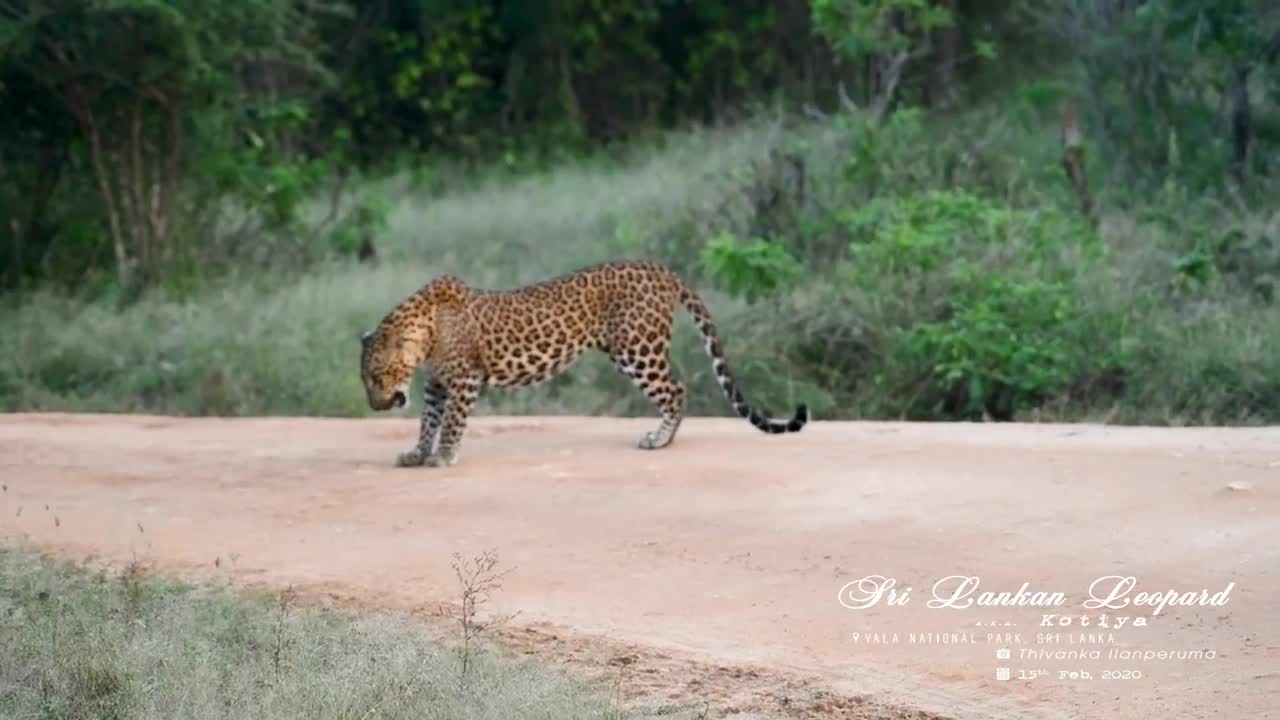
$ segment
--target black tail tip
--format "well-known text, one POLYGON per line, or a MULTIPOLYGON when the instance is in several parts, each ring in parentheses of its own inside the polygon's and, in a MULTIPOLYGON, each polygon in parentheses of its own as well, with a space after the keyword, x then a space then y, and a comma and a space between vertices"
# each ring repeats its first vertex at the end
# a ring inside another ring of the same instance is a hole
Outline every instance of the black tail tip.
POLYGON ((792 432, 798 431, 806 425, 810 420, 810 412, 806 404, 801 403, 797 407, 794 417, 787 423, 787 431, 792 432))
POLYGON ((797 407, 795 416, 789 420, 772 419, 768 414, 750 410, 746 416, 753 426, 768 434, 780 434, 800 431, 809 421, 810 417, 807 405, 802 404, 797 407))

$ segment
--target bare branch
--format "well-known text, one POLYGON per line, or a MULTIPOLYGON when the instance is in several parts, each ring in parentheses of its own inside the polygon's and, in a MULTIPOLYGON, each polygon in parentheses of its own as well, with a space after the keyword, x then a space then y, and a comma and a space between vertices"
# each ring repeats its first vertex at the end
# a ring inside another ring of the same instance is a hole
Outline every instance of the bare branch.
POLYGON ((1065 172, 1071 182, 1081 207, 1081 213, 1092 223, 1094 218, 1093 207, 1084 162, 1084 140, 1075 109, 1069 104, 1064 104, 1061 110, 1061 122, 1063 153, 1062 163, 1065 172))
POLYGON ((837 85, 838 96, 842 108, 850 112, 857 112, 859 109, 856 103, 850 97, 847 93, 843 79, 837 85))
POLYGON ((906 50, 900 50, 888 63, 888 67, 881 72, 881 77, 884 83, 883 89, 875 101, 873 111, 878 123, 883 120, 894 103, 903 68, 909 60, 922 55, 920 51, 913 53, 906 50))

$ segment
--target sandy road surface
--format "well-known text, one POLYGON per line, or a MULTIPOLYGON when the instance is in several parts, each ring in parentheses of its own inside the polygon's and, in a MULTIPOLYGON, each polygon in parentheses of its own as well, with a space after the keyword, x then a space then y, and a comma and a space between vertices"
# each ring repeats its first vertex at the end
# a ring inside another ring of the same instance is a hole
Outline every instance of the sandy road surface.
POLYGON ((300 586, 344 602, 405 609, 454 597, 450 555, 495 549, 510 573, 492 608, 521 613, 505 638, 523 651, 568 663, 614 662, 633 696, 711 699, 713 711, 744 717, 926 717, 909 709, 956 718, 1036 718, 1267 717, 1280 703, 1280 429, 1166 430, 1072 426, 815 423, 798 435, 765 437, 738 420, 690 419, 674 446, 654 454, 631 445, 654 421, 569 418, 480 418, 472 424, 460 465, 446 470, 391 468, 388 462, 415 437, 413 420, 191 419, 115 416, 0 415, 0 534, 76 557, 143 558, 161 571, 196 576, 232 571, 242 582, 300 586), (1140 591, 1231 590, 1224 605, 1110 610, 1110 617, 1146 617, 1147 627, 1040 627, 1045 612, 1080 616, 1091 582, 1107 575, 1133 575, 1140 591), (978 576, 981 590, 1062 592, 1067 600, 1060 608, 1014 607, 928 608, 934 582, 951 574, 978 576), (842 585, 869 575, 884 575, 914 589, 904 605, 849 610, 837 600, 842 585), (1111 651, 1200 651, 1204 658, 1111 659, 1111 651), (1091 678, 1058 679, 1057 670, 1087 670, 1091 678), (1141 678, 1103 679, 1105 671, 1140 672, 1141 678), (1001 666, 1011 667, 1013 680, 995 679, 1001 666))

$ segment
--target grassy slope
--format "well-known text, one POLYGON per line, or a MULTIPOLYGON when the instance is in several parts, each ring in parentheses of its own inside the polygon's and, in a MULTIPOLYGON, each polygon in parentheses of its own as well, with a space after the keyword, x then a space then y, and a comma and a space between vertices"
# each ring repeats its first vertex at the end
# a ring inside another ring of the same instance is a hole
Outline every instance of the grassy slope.
MULTIPOLYGON (((389 229, 377 239, 381 260, 377 267, 336 262, 277 288, 256 277, 234 280, 187 303, 151 297, 120 311, 106 303, 90 304, 46 294, 34 296, 18 310, 0 310, 0 353, 16 361, 0 371, 0 404, 16 408, 228 414, 365 414, 357 373, 358 335, 376 323, 392 305, 440 273, 451 272, 480 287, 509 288, 614 257, 670 258, 669 229, 689 216, 687 208, 733 211, 735 187, 722 179, 767 150, 769 127, 761 126, 738 131, 681 136, 664 150, 620 168, 576 166, 516 182, 488 183, 428 200, 402 176, 366 189, 390 200, 389 229)), ((588 358, 561 381, 520 393, 494 393, 479 410, 601 413, 648 412, 643 399, 600 358, 588 358)), ((705 380, 693 408, 719 414, 725 405, 686 322, 680 360, 688 377, 705 380)), ((714 308, 729 322, 744 306, 709 292, 714 308)), ((738 363, 749 365, 773 358, 746 356, 738 363)))
MULTIPOLYGON (((644 257, 672 264, 700 285, 720 325, 732 365, 753 402, 780 411, 807 400, 818 417, 899 417, 918 377, 928 377, 933 359, 896 357, 884 349, 897 334, 930 311, 904 306, 897 281, 854 287, 833 267, 849 241, 815 227, 886 193, 973 186, 999 203, 1033 208, 1071 205, 1055 159, 1056 139, 1035 126, 1020 126, 998 114, 857 151, 857 134, 832 122, 782 130, 766 121, 738 129, 674 135, 623 162, 568 165, 526 180, 472 183, 429 196, 401 177, 364 187, 390 201, 389 227, 378 239, 381 264, 332 263, 280 284, 251 271, 183 302, 152 296, 124 309, 39 293, 0 315, 0 381, 0 408, 168 413, 365 415, 357 373, 357 338, 396 302, 441 272, 453 272, 479 287, 512 287, 613 257, 644 257), (777 165, 776 149, 803 159, 805 204, 774 229, 809 268, 802 282, 756 305, 715 291, 697 260, 705 241, 726 229, 746 238, 759 231, 759 212, 770 185, 795 184, 777 165), (841 172, 856 151, 879 182, 841 180, 841 172), (887 366, 898 374, 897 384, 874 381, 887 366)), ((1137 209, 1106 211, 1099 229, 1108 255, 1102 266, 1078 272, 1073 284, 1082 308, 1108 318, 1091 329, 1098 347, 1122 348, 1130 363, 1119 385, 1081 400, 1070 392, 1050 399, 1033 417, 1151 423, 1232 423, 1280 420, 1280 306, 1242 288, 1240 279, 1280 276, 1280 257, 1271 238, 1280 210, 1268 206, 1252 211, 1172 194, 1144 199, 1137 209), (1205 284, 1174 290, 1179 261, 1220 237, 1256 249, 1236 260, 1236 275, 1218 274, 1205 284)), ((487 392, 477 411, 620 415, 651 413, 645 401, 600 358, 588 357, 562 378, 535 389, 487 392)), ((728 411, 687 321, 679 322, 674 362, 691 385, 690 412, 723 415, 728 411)))

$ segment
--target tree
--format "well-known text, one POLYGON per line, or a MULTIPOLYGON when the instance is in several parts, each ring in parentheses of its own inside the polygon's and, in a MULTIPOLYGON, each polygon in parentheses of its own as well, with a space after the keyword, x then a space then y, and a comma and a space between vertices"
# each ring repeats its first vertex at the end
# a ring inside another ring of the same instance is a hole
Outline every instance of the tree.
MULTIPOLYGON (((935 31, 951 26, 954 20, 951 10, 952 3, 934 4, 933 0, 812 0, 812 8, 815 28, 826 37, 839 52, 850 58, 865 58, 868 70, 865 86, 864 97, 873 107, 877 115, 883 117, 895 104, 904 72, 919 60, 930 54, 930 40, 935 31)), ((954 54, 946 62, 954 62, 954 54)))
MULTIPOLYGON (((312 53, 301 40, 309 33, 309 17, 288 0, 45 0, 44 2, 0 2, 0 76, 16 80, 26 96, 5 99, 60 110, 73 128, 74 152, 81 155, 91 170, 111 244, 117 281, 125 287, 149 283, 180 248, 182 226, 203 178, 192 172, 193 160, 244 142, 249 124, 246 81, 265 76, 320 75, 312 53)), ((277 101, 280 83, 270 83, 277 101)))

